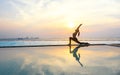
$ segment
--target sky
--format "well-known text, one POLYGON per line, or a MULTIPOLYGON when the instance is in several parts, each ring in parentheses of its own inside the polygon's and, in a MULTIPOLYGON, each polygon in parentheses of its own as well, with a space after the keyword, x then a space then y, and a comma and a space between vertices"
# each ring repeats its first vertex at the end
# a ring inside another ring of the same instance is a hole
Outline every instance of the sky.
POLYGON ((83 24, 81 28, 80 27, 81 35, 80 37, 94 37, 120 37, 120 0, 0 0, 0 38, 9 38, 26 37, 30 37, 49 38, 67 38, 71 36, 77 26, 82 23, 83 24))

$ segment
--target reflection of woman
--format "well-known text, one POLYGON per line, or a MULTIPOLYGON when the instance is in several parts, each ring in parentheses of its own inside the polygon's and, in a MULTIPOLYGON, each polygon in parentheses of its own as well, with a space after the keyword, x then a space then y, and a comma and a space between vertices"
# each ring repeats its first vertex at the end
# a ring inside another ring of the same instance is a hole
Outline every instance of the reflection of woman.
POLYGON ((77 38, 76 36, 78 35, 79 37, 80 33, 79 29, 82 24, 80 24, 77 28, 73 34, 73 36, 69 38, 69 45, 71 45, 71 40, 75 41, 75 42, 80 44, 80 43, 77 38))
POLYGON ((74 58, 76 59, 76 62, 77 60, 82 67, 83 67, 82 63, 80 61, 80 54, 79 53, 77 54, 78 49, 81 47, 80 45, 78 46, 72 51, 71 50, 71 45, 70 48, 70 53, 72 53, 74 58))

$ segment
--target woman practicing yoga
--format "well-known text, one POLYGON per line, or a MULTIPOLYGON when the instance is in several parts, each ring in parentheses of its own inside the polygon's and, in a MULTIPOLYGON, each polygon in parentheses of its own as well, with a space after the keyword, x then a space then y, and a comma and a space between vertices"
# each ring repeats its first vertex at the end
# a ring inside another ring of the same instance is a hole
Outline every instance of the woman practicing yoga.
POLYGON ((77 43, 81 44, 81 42, 79 42, 76 36, 78 35, 79 37, 80 33, 79 29, 82 24, 80 24, 75 31, 72 36, 72 37, 69 38, 69 45, 71 45, 71 40, 75 41, 77 43))

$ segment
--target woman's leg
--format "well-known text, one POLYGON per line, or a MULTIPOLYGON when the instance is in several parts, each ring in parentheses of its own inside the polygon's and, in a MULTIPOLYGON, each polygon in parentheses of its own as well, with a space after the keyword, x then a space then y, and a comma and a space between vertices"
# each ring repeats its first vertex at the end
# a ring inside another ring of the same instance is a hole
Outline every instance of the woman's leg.
POLYGON ((77 38, 73 38, 71 39, 77 43, 81 44, 81 42, 79 42, 77 38))
POLYGON ((69 37, 69 45, 71 45, 71 40, 73 40, 73 38, 71 37, 69 37))

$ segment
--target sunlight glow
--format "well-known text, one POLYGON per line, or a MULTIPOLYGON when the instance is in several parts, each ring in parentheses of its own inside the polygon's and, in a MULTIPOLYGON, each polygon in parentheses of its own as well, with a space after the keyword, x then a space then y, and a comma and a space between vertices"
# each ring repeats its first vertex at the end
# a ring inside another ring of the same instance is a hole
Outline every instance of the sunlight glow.
POLYGON ((74 28, 74 23, 72 22, 71 21, 68 25, 69 28, 74 28))

